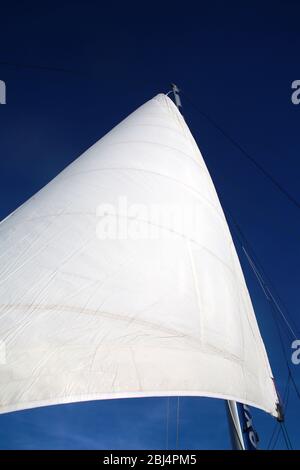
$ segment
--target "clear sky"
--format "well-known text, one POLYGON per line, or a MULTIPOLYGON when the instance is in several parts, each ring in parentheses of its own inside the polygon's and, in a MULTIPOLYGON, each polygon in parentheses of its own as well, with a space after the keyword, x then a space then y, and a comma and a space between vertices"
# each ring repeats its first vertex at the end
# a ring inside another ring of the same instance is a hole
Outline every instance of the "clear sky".
MULTIPOLYGON (((291 82, 300 78, 300 4, 296 1, 242 1, 129 2, 71 1, 17 2, 13 0, 0 5, 0 77, 7 85, 7 104, 0 107, 0 219, 7 215, 48 182, 60 171, 134 109, 158 93, 170 91, 170 82, 175 82, 198 107, 209 115, 275 177, 295 198, 300 199, 299 127, 300 107, 291 103, 291 82)), ((223 207, 234 215, 287 308, 289 318, 300 330, 299 307, 299 258, 300 212, 213 126, 190 105, 182 95, 184 114, 202 152, 215 184, 223 207)), ((0 415, 0 448, 111 448, 165 448, 167 398, 104 401, 48 407, 0 415)), ((180 403, 179 448, 229 448, 224 401, 199 398, 182 398, 180 403)), ((279 391, 283 395, 287 376, 287 372, 269 306, 241 255, 246 278, 279 391)), ((290 389, 286 423, 294 448, 300 448, 300 403, 293 388, 290 389)), ((262 448, 267 446, 275 420, 262 412, 252 409, 262 448)), ((176 446, 176 397, 170 400, 169 447, 176 446)), ((300 388, 300 366, 290 365, 300 388)), ((291 337, 286 334, 285 339, 287 354, 291 355, 291 337)), ((281 435, 276 446, 285 448, 281 435)))

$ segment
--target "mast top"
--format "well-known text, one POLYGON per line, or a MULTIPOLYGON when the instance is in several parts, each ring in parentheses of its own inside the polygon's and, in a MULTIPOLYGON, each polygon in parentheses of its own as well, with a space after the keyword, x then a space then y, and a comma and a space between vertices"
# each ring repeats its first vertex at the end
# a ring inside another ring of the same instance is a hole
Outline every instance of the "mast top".
POLYGON ((180 91, 176 84, 172 83, 171 86, 172 86, 172 90, 174 95, 175 103, 178 109, 180 109, 182 106, 180 97, 179 93, 180 91))

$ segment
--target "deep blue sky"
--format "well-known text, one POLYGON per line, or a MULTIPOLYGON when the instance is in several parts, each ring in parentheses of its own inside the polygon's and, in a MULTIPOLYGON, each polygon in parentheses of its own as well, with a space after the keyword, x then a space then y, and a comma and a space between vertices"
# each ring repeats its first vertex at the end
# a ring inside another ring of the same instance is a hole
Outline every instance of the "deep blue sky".
MULTIPOLYGON (((56 2, 8 2, 1 4, 0 53, 0 78, 7 84, 7 104, 0 107, 0 218, 3 218, 49 181, 61 170, 129 113, 159 92, 167 92, 171 81, 175 81, 203 111, 209 114, 299 200, 300 107, 291 103, 291 82, 300 78, 300 3, 290 1, 229 2, 231 1, 139 2, 62 1, 56 2)), ((184 114, 199 145, 215 183, 225 211, 230 210, 235 216, 288 309, 290 318, 300 327, 299 310, 299 256, 300 212, 253 167, 230 142, 192 108, 183 96, 184 114)), ((0 415, 0 448, 166 448, 166 399, 146 399, 105 401, 57 406, 0 415)), ((229 448, 229 443, 224 405, 221 400, 183 398, 180 403, 180 448, 229 448)), ((279 390, 283 394, 287 373, 269 307, 242 258, 247 281, 279 390)), ((295 448, 300 448, 298 425, 300 418, 300 402, 291 388, 286 424, 295 448)), ((261 447, 265 447, 273 429, 274 419, 264 413, 253 410, 256 427, 261 437, 261 447)), ((174 448, 176 439, 176 398, 171 403, 169 443, 174 448)), ((291 366, 299 386, 300 366, 291 366)), ((281 436, 277 447, 285 447, 281 436)), ((290 339, 286 336, 288 355, 290 339)))

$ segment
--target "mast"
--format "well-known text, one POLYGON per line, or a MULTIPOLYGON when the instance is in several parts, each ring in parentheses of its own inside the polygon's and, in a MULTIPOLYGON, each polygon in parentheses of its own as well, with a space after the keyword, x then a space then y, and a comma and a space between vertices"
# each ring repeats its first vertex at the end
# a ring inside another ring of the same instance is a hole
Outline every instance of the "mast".
POLYGON ((179 111, 181 111, 181 107, 182 107, 181 101, 179 93, 180 91, 176 84, 172 83, 171 85, 174 96, 175 103, 179 111))
POLYGON ((237 404, 234 400, 228 400, 224 403, 226 403, 227 416, 230 433, 232 448, 234 450, 245 450, 245 446, 240 422, 237 404))
MULTIPOLYGON (((228 423, 230 432, 232 447, 233 450, 245 450, 245 446, 239 416, 237 404, 234 400, 227 400, 226 404, 228 423)), ((182 106, 180 96, 179 94, 180 90, 176 84, 172 83, 171 85, 175 103, 179 111, 181 112, 182 106)))

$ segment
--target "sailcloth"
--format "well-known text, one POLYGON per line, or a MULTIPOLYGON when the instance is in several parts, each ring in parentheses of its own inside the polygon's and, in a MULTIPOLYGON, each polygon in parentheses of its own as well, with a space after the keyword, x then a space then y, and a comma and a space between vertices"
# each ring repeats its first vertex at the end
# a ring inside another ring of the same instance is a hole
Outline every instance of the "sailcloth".
POLYGON ((163 396, 202 396, 231 399, 258 407, 277 417, 277 397, 267 356, 238 259, 226 221, 213 184, 200 152, 184 120, 173 103, 166 95, 160 94, 139 108, 64 170, 59 175, 0 224, 0 339, 1 343, 0 386, 0 413, 53 404, 125 397, 163 396))

